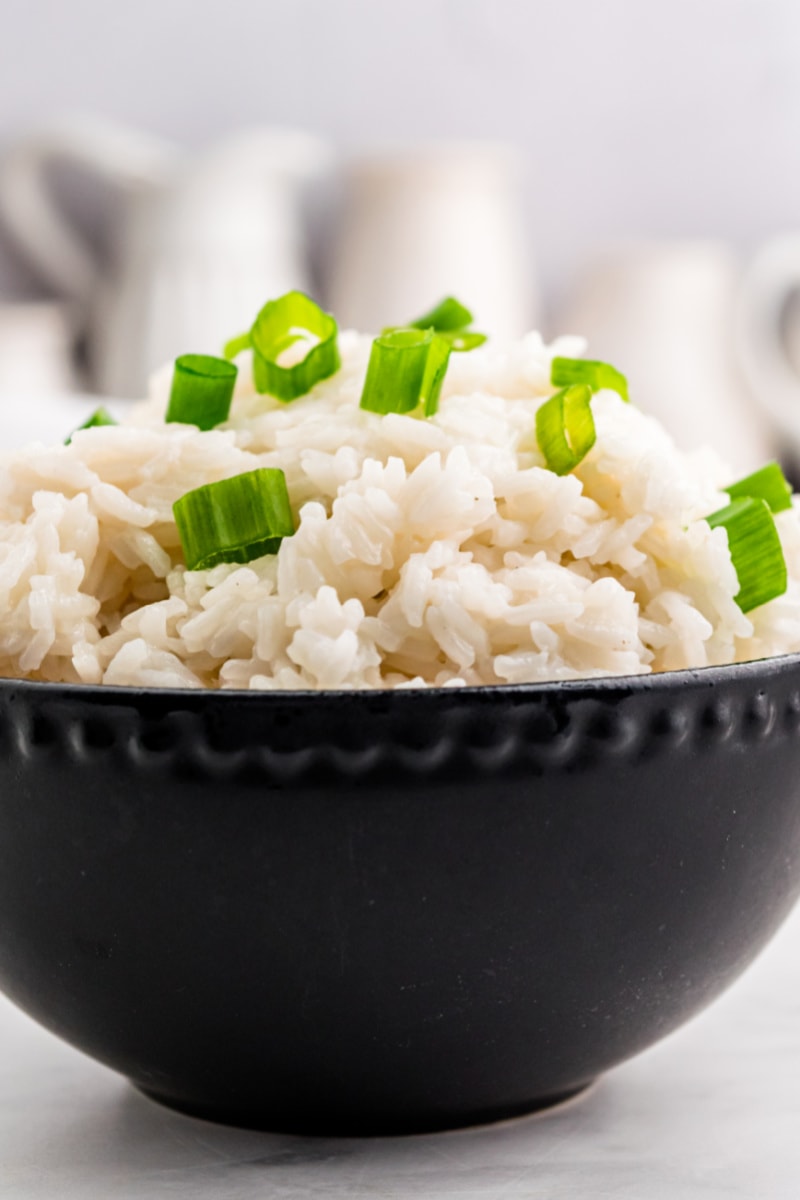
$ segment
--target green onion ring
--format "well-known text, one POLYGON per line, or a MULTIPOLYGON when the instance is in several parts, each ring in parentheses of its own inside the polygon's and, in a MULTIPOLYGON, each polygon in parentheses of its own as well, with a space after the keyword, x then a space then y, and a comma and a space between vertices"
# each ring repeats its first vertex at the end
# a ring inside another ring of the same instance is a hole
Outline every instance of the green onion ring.
POLYGON ((373 341, 360 403, 362 409, 383 414, 412 412, 421 406, 426 417, 434 415, 438 408, 438 402, 450 354, 450 343, 429 329, 423 330, 404 328, 385 333, 373 341))
POLYGON ((167 423, 179 423, 195 425, 202 430, 210 430, 228 419, 238 368, 225 359, 207 355, 188 354, 176 358, 169 401, 165 419, 167 423))
POLYGON ((270 394, 285 403, 308 393, 315 384, 335 373, 341 364, 338 348, 338 329, 336 321, 304 293, 293 291, 267 303, 260 311, 249 333, 237 336, 225 344, 224 353, 226 358, 232 358, 249 346, 253 352, 253 377, 257 392, 270 394), (283 351, 299 341, 306 341, 310 347, 302 360, 289 367, 279 365, 278 360, 283 351))
POLYGON ((595 443, 596 432, 590 403, 592 392, 587 385, 579 384, 565 388, 552 396, 540 406, 536 413, 536 434, 538 443, 549 469, 559 475, 565 475, 574 469, 583 459, 595 443))
POLYGON ((731 558, 740 586, 735 599, 742 612, 746 613, 783 594, 787 588, 787 568, 779 536, 767 501, 763 498, 743 497, 705 518, 712 529, 722 527, 726 530, 731 558))
POLYGON ((454 297, 446 297, 430 311, 413 321, 409 322, 408 327, 419 329, 432 329, 437 332, 457 332, 463 330, 472 323, 473 317, 472 313, 454 297))
POLYGON ((792 508, 792 491, 778 462, 772 462, 738 481, 722 489, 730 496, 732 500, 745 497, 758 498, 765 500, 773 513, 792 508))
POLYGON ((447 340, 453 352, 467 352, 485 343, 487 339, 486 335, 478 332, 471 331, 467 328, 473 319, 472 313, 454 297, 447 297, 427 313, 404 326, 389 326, 382 331, 384 335, 404 329, 430 330, 447 340))
POLYGON ((173 504, 173 512, 188 570, 207 569, 223 562, 246 563, 263 555, 276 553, 283 538, 294 534, 294 524, 284 472, 276 468, 261 468, 199 487, 186 493, 173 504))
POLYGON ((449 333, 445 333, 440 335, 449 341, 451 350, 455 352, 467 352, 484 344, 487 340, 487 335, 477 332, 466 330, 449 333))
POLYGON ((227 341, 223 348, 223 357, 228 360, 234 359, 243 351, 251 348, 251 334, 249 330, 246 332, 236 336, 227 341))
POLYGON ((557 387, 564 387, 573 384, 584 384, 594 391, 606 388, 616 391, 625 402, 629 401, 627 378, 610 364, 601 361, 559 357, 553 357, 551 365, 551 383, 557 387))

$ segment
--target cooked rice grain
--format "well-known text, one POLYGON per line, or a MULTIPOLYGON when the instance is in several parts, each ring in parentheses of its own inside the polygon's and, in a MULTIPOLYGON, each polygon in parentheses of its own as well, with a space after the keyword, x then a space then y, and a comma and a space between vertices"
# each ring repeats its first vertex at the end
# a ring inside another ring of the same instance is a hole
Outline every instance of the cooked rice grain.
POLYGON ((290 689, 456 686, 635 674, 736 661, 800 650, 800 524, 796 508, 776 516, 791 578, 785 595, 744 616, 734 601, 738 586, 723 529, 711 530, 702 518, 728 501, 719 489, 731 476, 711 452, 680 454, 658 424, 608 390, 592 398, 598 442, 573 474, 560 478, 546 469, 535 439, 535 407, 550 394, 550 355, 579 353, 576 339, 561 339, 547 348, 536 333, 509 347, 492 345, 452 356, 439 413, 433 420, 362 412, 358 406, 370 339, 343 334, 341 372, 289 405, 256 394, 243 366, 229 423, 211 432, 163 423, 171 370, 155 377, 149 397, 122 426, 83 430, 65 447, 30 446, 4 457, 0 481, 0 675, 47 680, 141 686, 290 689), (261 466, 284 469, 297 518, 297 531, 273 557, 196 572, 185 571, 171 506, 186 490, 261 466))

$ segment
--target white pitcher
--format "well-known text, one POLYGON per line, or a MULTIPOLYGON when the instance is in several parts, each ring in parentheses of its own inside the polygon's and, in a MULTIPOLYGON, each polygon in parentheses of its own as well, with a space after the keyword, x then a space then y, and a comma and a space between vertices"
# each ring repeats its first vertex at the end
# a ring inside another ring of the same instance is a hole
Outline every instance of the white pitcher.
POLYGON ((514 338, 536 326, 538 303, 520 187, 521 158, 511 146, 483 142, 435 143, 407 151, 387 151, 353 161, 345 172, 343 213, 331 267, 330 302, 340 324, 370 332, 414 318, 451 293, 473 311, 477 329, 514 338))
POLYGON ((751 398, 736 353, 736 308, 741 276, 739 260, 725 243, 703 239, 630 241, 611 246, 585 264, 570 303, 558 316, 558 332, 576 332, 588 337, 588 357, 610 360, 629 377, 632 401, 661 420, 683 450, 709 444, 735 470, 754 469, 776 453, 771 427, 751 398))
POLYGON ((744 276, 739 311, 738 344, 742 365, 751 387, 753 396, 796 477, 800 462, 800 278, 800 233, 787 233, 773 238, 759 249, 749 264, 744 276))
POLYGON ((72 119, 31 134, 11 148, 0 167, 0 216, 34 265, 59 293, 73 300, 85 317, 94 385, 104 394, 141 396, 150 371, 181 352, 219 353, 223 340, 247 327, 265 300, 293 288, 310 289, 299 209, 300 186, 325 171, 332 157, 324 143, 302 131, 250 129, 197 156, 186 154, 170 143, 98 120, 72 119), (68 163, 113 185, 123 196, 114 240, 112 262, 105 268, 62 211, 52 187, 52 166, 68 163))

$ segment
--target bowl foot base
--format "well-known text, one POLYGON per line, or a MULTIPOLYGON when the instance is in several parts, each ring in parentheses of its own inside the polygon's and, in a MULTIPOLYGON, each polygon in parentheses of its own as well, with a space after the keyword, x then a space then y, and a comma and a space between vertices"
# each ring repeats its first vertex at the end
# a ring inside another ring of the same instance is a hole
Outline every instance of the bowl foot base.
POLYGON ((377 1116, 369 1110, 344 1116, 333 1111, 321 1112, 317 1110, 283 1112, 278 1109, 256 1109, 236 1110, 193 1102, 167 1095, 133 1082, 133 1086, 150 1100, 189 1116, 220 1124, 275 1133, 322 1137, 352 1137, 403 1136, 439 1132, 495 1123, 511 1119, 546 1113, 579 1099, 591 1090, 596 1080, 592 1079, 566 1090, 518 1104, 470 1112, 438 1113, 422 1113, 415 1117, 405 1113, 377 1116))

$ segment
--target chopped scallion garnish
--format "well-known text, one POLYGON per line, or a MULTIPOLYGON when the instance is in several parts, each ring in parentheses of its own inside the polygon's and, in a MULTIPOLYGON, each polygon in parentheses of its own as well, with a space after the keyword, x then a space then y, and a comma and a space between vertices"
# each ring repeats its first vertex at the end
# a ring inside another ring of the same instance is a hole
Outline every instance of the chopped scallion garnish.
POLYGON ((487 341, 487 335, 481 333, 464 330, 440 335, 449 341, 451 350, 457 352, 466 352, 476 348, 487 341))
POLYGON ((566 475, 580 463, 595 443, 596 433, 591 407, 591 389, 587 385, 577 384, 563 389, 544 402, 536 412, 536 430, 537 440, 549 469, 559 475, 566 475))
POLYGON ((471 312, 454 297, 447 297, 427 313, 413 321, 409 322, 409 327, 419 329, 432 329, 438 332, 453 332, 465 330, 472 322, 473 316, 471 312))
POLYGON ((167 423, 180 423, 193 425, 202 430, 209 430, 226 421, 229 415, 234 388, 238 372, 237 367, 224 359, 206 355, 189 354, 178 357, 175 362, 171 391, 165 419, 167 423))
POLYGON ((79 426, 66 438, 64 444, 69 445, 75 433, 86 429, 103 426, 113 426, 119 424, 104 406, 100 406, 79 426))
POLYGON ((249 333, 232 338, 224 348, 225 358, 232 358, 249 346, 253 352, 253 376, 256 389, 259 393, 268 393, 283 401, 290 401, 309 392, 316 383, 334 374, 341 365, 337 342, 338 328, 334 318, 303 293, 294 291, 266 304, 259 313, 249 333), (290 366, 279 365, 278 359, 291 346, 300 341, 307 343, 307 352, 300 361, 290 366))
POLYGON ((454 297, 447 297, 427 313, 403 326, 392 326, 383 330, 384 335, 404 329, 432 330, 448 342, 451 350, 457 352, 467 352, 487 342, 487 335, 467 329, 473 319, 472 313, 454 297))
POLYGON ((361 408, 378 413, 410 413, 421 406, 426 418, 437 412, 439 397, 450 354, 449 341, 428 329, 404 328, 385 333, 373 341, 360 404, 361 408))
POLYGON ((554 386, 563 387, 575 384, 584 384, 594 391, 606 388, 616 391, 624 401, 629 401, 627 378, 614 367, 605 362, 561 357, 553 357, 551 368, 551 382, 554 386))
POLYGON ((426 418, 432 417, 438 410, 439 399, 449 360, 452 344, 448 338, 434 333, 432 338, 421 389, 421 400, 424 406, 424 414, 426 418))
POLYGON ((223 348, 223 355, 226 360, 233 360, 241 353, 251 347, 251 335, 249 330, 247 332, 236 336, 227 341, 223 348))
POLYGON ((787 587, 787 569, 779 536, 767 501, 763 498, 743 497, 706 518, 711 528, 724 527, 727 533, 730 555, 740 586, 735 599, 741 610, 745 613, 783 594, 787 587))
POLYGON ((765 500, 773 513, 792 508, 792 490, 777 462, 773 462, 723 489, 733 500, 744 497, 759 498, 765 500))
POLYGON ((187 569, 192 570, 206 569, 223 562, 245 563, 264 555, 277 553, 281 540, 294 534, 294 524, 284 472, 276 468, 261 468, 199 487, 183 495, 173 506, 173 512, 184 553, 187 569))

